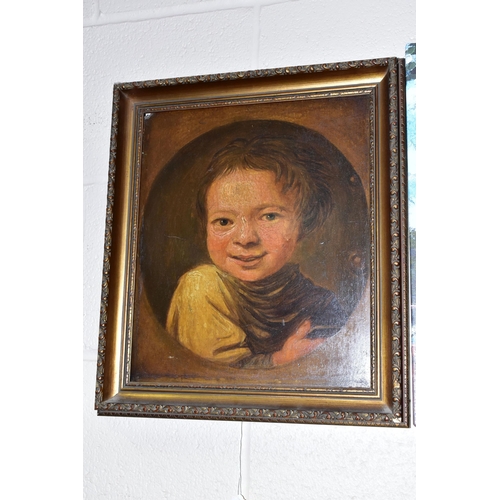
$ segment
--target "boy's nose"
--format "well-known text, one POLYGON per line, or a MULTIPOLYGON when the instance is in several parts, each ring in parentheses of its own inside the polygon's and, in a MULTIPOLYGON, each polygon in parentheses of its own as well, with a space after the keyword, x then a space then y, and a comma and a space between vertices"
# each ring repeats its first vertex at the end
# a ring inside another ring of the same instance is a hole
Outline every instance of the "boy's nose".
POLYGON ((234 243, 243 246, 245 246, 258 243, 260 239, 258 233, 255 226, 251 221, 243 220, 241 222, 237 232, 236 231, 234 243))

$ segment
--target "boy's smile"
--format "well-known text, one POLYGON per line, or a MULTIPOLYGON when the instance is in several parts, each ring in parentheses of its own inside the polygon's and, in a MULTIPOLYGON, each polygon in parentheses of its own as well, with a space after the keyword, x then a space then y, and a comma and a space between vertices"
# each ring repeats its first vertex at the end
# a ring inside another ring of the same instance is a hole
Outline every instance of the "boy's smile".
POLYGON ((274 173, 267 171, 245 170, 239 169, 215 180, 208 190, 206 202, 207 210, 207 247, 213 263, 222 270, 241 280, 248 281, 257 281, 273 274, 283 267, 290 259, 296 246, 300 230, 300 219, 297 213, 297 196, 295 190, 283 194, 281 184, 277 184, 274 173))

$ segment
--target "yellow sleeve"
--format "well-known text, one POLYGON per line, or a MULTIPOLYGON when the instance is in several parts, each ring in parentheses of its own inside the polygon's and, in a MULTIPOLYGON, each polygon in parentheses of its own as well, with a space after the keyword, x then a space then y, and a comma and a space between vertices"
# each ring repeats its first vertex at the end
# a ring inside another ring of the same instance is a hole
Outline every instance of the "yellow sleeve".
POLYGON ((228 293, 218 275, 215 266, 204 265, 186 273, 180 280, 171 302, 167 318, 167 331, 183 345, 197 355, 209 360, 231 364, 249 355, 251 350, 241 345, 245 339, 245 334, 232 316, 227 304, 230 300, 228 293))

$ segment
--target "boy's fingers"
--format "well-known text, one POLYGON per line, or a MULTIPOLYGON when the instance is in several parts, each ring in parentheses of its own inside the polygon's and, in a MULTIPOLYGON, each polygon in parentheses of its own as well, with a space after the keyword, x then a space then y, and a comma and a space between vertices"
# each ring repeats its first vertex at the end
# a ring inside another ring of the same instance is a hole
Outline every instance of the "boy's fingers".
POLYGON ((305 338, 309 332, 311 327, 311 323, 310 320, 305 320, 299 327, 294 335, 294 337, 298 340, 305 338))

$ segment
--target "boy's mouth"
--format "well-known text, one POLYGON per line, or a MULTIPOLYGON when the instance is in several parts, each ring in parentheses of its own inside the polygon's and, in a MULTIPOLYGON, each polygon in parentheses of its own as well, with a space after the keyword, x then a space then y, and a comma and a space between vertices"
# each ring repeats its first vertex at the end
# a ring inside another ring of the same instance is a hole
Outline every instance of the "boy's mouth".
POLYGON ((264 253, 256 255, 231 255, 231 258, 238 261, 245 263, 251 263, 259 260, 263 258, 266 254, 265 251, 264 253))

